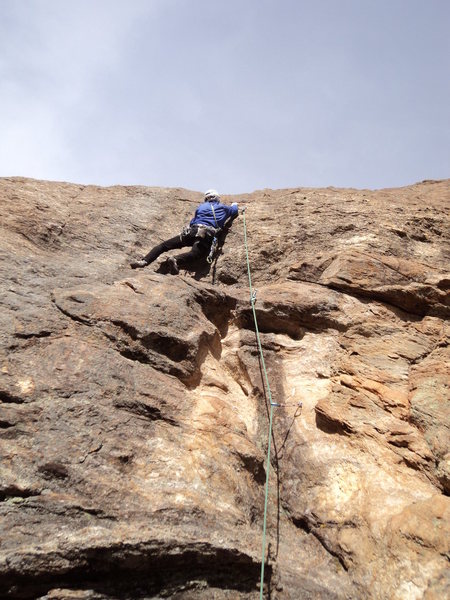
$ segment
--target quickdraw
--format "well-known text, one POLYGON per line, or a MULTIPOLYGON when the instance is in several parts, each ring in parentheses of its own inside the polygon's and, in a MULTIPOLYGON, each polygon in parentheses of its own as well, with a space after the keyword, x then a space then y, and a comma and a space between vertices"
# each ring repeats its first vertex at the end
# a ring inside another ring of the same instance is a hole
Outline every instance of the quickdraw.
POLYGON ((208 264, 211 264, 213 261, 214 257, 217 247, 218 243, 218 239, 215 235, 212 241, 210 251, 208 256, 207 259, 208 264))
POLYGON ((214 258, 218 243, 218 239, 217 235, 221 230, 221 229, 218 224, 217 221, 214 208, 212 202, 210 206, 213 214, 213 215, 216 226, 215 234, 212 241, 210 251, 208 256, 207 259, 208 264, 211 264, 214 258))

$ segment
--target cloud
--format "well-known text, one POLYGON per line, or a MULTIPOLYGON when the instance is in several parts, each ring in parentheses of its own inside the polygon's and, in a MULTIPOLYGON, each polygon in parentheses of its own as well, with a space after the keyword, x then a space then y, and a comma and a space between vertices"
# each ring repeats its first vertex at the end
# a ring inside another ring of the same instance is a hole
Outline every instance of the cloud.
POLYGON ((408 2, 383 0, 363 7, 358 0, 304 2, 264 0, 213 2, 205 0, 64 0, 30 0, 26 3, 5 0, 0 5, 0 175, 12 174, 99 184, 117 183, 178 186, 202 189, 209 186, 230 192, 265 187, 344 185, 375 187, 405 184, 419 179, 446 177, 448 150, 449 85, 443 63, 449 44, 444 24, 449 11, 447 2, 408 2))
POLYGON ((73 144, 77 128, 96 114, 101 114, 104 100, 101 89, 102 81, 108 74, 120 71, 124 66, 121 60, 122 50, 128 41, 127 35, 142 15, 150 13, 148 3, 134 1, 132 10, 127 10, 124 2, 102 1, 55 2, 46 0, 25 3, 8 2, 1 7, 7 11, 0 27, 0 126, 2 133, 0 156, 3 174, 16 173, 19 165, 23 175, 56 178, 60 172, 75 173, 83 161, 80 147, 73 144))

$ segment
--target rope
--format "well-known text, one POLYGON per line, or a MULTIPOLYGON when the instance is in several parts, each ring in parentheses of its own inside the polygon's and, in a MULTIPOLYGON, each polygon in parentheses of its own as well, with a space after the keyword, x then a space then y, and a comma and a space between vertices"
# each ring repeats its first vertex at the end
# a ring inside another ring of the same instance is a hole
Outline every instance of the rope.
POLYGON ((268 434, 268 447, 266 463, 266 479, 265 490, 264 513, 263 523, 262 546, 261 576, 260 581, 260 600, 264 599, 263 598, 264 570, 265 562, 266 532, 267 517, 269 482, 271 444, 272 434, 273 411, 275 404, 272 400, 269 381, 264 359, 255 309, 256 295, 256 290, 253 291, 252 286, 250 266, 248 250, 246 221, 245 212, 245 206, 243 212, 244 238, 250 293, 250 298, 255 326, 255 329, 260 356, 265 378, 270 405, 269 433, 268 434))

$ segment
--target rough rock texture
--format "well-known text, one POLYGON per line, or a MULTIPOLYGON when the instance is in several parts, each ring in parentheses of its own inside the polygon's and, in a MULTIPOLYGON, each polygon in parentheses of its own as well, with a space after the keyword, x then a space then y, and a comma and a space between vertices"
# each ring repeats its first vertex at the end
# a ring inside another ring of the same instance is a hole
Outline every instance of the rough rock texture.
MULTIPOLYGON (((175 277, 158 272, 162 259, 144 270, 130 271, 129 261, 183 228, 202 195, 179 189, 84 186, 9 177, 0 181, 1 234, 0 289, 0 597, 61 599, 190 598, 242 599, 258 597, 269 405, 261 373, 248 290, 242 216, 235 221, 211 270, 199 264, 175 277)), ((405 188, 374 191, 332 188, 261 191, 235 199, 245 206, 253 285, 258 289, 256 310, 275 408, 268 522, 268 558, 264 596, 273 599, 442 599, 450 595, 449 565, 450 479, 449 420, 449 181, 428 181, 405 188)))

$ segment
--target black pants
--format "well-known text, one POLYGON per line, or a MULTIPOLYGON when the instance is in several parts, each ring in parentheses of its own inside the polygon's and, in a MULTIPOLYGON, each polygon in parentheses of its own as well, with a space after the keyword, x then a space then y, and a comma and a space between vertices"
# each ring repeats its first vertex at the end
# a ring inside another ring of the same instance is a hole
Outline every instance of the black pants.
POLYGON ((187 262, 208 256, 211 245, 212 238, 208 235, 203 238, 196 237, 197 227, 191 227, 188 233, 187 232, 162 242, 153 248, 144 258, 149 264, 154 261, 163 253, 167 251, 184 247, 192 246, 192 249, 188 252, 180 254, 175 257, 179 266, 184 266, 187 262))

